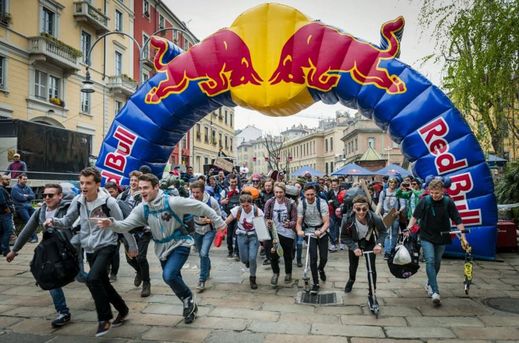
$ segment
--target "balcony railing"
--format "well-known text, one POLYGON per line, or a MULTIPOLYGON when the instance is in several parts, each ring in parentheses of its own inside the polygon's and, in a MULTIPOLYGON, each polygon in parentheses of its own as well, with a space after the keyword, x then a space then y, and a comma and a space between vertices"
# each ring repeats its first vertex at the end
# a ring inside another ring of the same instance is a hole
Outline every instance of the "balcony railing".
POLYGON ((107 86, 110 89, 115 93, 122 94, 128 96, 132 95, 135 91, 137 87, 137 82, 128 76, 123 74, 124 75, 113 76, 109 77, 108 81, 107 86))
POLYGON ((79 65, 78 60, 81 55, 81 52, 52 37, 45 35, 35 37, 29 37, 29 53, 34 60, 42 60, 56 65, 65 70, 79 70, 79 65))
POLYGON ((108 24, 109 18, 102 13, 99 9, 97 9, 87 1, 80 1, 74 2, 74 18, 78 21, 84 21, 93 26, 98 34, 102 34, 109 31, 108 24))

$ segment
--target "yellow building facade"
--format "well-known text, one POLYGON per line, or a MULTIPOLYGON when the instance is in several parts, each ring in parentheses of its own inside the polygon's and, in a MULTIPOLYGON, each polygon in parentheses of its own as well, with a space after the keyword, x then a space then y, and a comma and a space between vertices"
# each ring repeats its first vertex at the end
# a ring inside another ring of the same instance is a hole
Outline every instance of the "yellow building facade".
POLYGON ((10 118, 44 123, 92 135, 92 154, 97 155, 102 141, 115 115, 135 90, 136 84, 133 80, 133 44, 129 38, 119 35, 111 35, 99 41, 92 50, 90 72, 95 92, 88 94, 80 92, 85 76, 88 50, 101 35, 110 31, 120 31, 133 36, 133 0, 85 0, 81 1, 67 0, 10 0, 1 2, 4 7, 0 9, 0 116, 10 118))

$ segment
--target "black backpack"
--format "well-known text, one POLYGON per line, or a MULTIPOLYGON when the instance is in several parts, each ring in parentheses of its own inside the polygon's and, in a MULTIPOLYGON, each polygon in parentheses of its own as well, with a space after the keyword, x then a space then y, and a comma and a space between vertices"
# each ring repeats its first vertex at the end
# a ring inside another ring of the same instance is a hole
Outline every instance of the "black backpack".
POLYGON ((411 263, 404 265, 399 265, 392 263, 396 253, 396 248, 397 247, 393 248, 387 261, 390 272, 397 278, 404 279, 408 278, 415 274, 420 268, 419 263, 419 257, 421 245, 416 234, 412 234, 405 240, 403 245, 407 248, 411 257, 411 263))
POLYGON ((38 286, 44 290, 49 290, 62 287, 68 284, 74 280, 79 271, 79 265, 77 251, 74 246, 70 243, 67 230, 61 230, 49 229, 44 232, 42 240, 35 249, 33 258, 30 264, 30 269, 35 279, 38 286))

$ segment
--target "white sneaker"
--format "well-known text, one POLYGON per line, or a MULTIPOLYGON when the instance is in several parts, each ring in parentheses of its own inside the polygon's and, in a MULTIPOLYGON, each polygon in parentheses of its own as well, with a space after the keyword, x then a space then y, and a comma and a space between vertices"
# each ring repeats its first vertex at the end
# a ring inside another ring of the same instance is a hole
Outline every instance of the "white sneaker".
POLYGON ((425 285, 425 289, 427 293, 428 297, 432 297, 433 293, 434 293, 431 286, 427 283, 425 285))
POLYGON ((433 293, 432 296, 432 301, 435 306, 439 306, 441 303, 441 301, 440 294, 436 293, 433 293))
POLYGON ((340 243, 339 247, 340 245, 340 249, 341 251, 345 250, 345 244, 341 243, 340 243))

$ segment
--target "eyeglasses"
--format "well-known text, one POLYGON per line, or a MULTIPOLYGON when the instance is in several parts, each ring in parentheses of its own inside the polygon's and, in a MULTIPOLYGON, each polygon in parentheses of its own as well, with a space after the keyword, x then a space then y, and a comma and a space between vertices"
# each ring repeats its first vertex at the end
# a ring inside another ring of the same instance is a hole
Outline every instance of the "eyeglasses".
POLYGON ((418 185, 418 183, 414 182, 412 182, 411 185, 418 185))
POLYGON ((55 195, 56 194, 50 193, 44 193, 43 196, 43 198, 53 198, 55 195))
POLYGON ((368 210, 368 208, 366 207, 355 207, 355 209, 354 207, 355 211, 360 212, 367 212, 368 210))

